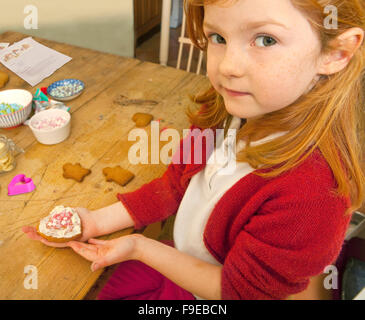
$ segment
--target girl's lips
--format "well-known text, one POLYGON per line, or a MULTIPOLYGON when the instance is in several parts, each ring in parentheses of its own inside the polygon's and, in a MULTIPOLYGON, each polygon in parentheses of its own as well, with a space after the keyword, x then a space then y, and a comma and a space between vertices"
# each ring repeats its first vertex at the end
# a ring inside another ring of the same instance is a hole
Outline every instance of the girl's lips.
POLYGON ((223 89, 227 92, 228 95, 233 96, 245 96, 250 94, 246 92, 244 92, 234 91, 226 88, 223 89))

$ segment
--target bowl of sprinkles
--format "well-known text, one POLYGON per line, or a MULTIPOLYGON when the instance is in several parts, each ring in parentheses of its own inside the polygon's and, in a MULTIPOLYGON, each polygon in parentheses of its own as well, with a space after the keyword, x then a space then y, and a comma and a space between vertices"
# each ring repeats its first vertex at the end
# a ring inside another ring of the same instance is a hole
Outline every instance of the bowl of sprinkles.
POLYGON ((0 128, 10 129, 21 125, 29 116, 32 110, 32 102, 33 96, 29 91, 21 89, 10 89, 8 90, 0 91, 0 128))
POLYGON ((47 95, 52 99, 60 101, 68 101, 73 99, 79 96, 83 91, 85 87, 85 83, 80 80, 76 79, 65 79, 54 82, 49 87, 48 85, 47 91, 47 95))
POLYGON ((37 113, 31 118, 29 122, 29 126, 33 133, 36 139, 41 143, 47 145, 51 145, 59 143, 67 139, 70 133, 71 123, 71 117, 70 113, 64 110, 60 109, 49 109, 37 113))

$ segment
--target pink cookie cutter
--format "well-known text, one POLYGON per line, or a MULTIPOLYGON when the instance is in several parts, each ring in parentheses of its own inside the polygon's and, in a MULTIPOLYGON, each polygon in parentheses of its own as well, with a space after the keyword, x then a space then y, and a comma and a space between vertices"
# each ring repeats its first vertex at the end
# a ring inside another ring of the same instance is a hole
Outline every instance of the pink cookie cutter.
POLYGON ((11 181, 8 186, 8 194, 9 196, 21 194, 31 192, 35 189, 35 186, 32 179, 31 178, 27 178, 24 174, 19 174, 14 177, 11 181))

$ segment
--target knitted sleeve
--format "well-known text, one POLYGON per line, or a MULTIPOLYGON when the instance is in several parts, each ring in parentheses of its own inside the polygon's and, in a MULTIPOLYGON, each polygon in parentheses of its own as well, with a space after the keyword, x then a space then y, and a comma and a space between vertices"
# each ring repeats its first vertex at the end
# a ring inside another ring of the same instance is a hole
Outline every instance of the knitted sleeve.
MULTIPOLYGON (((187 160, 194 151, 193 148, 186 148, 186 145, 190 146, 190 144, 184 145, 184 140, 195 139, 192 131, 198 127, 192 125, 188 135, 184 138, 180 140, 179 150, 175 153, 170 164, 164 174, 159 178, 155 179, 132 192, 121 194, 117 194, 118 199, 121 201, 131 216, 135 223, 135 228, 139 229, 147 225, 157 221, 161 221, 176 213, 184 195, 190 180, 193 170, 200 167, 202 165, 189 166, 193 169, 190 173, 185 172, 187 160)), ((205 147, 205 142, 203 142, 203 150, 205 147)))
POLYGON ((135 229, 141 229, 142 227, 155 222, 163 220, 176 212, 182 199, 185 190, 183 190, 179 183, 184 167, 182 164, 173 164, 171 163, 163 175, 159 178, 153 180, 135 191, 122 194, 117 194, 118 199, 122 202, 135 223, 135 229))
POLYGON ((349 199, 336 197, 326 191, 320 192, 314 186, 312 191, 303 187, 297 192, 289 193, 285 192, 279 196, 267 201, 260 210, 239 233, 223 264, 222 275, 222 299, 283 299, 292 294, 303 291, 308 286, 309 278, 322 273, 325 267, 333 263, 339 254, 342 246, 348 224, 350 220, 350 215, 344 216, 345 210, 349 203, 349 199))

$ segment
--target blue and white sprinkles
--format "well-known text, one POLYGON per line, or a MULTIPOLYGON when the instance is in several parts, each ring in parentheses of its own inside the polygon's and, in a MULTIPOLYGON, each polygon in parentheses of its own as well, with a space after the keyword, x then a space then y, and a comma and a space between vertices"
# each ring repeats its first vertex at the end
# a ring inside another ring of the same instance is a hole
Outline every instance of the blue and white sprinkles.
POLYGON ((57 81, 51 84, 47 89, 47 94, 56 99, 61 99, 71 97, 78 94, 83 90, 85 86, 83 82, 77 79, 66 79, 58 81, 57 81))
POLYGON ((16 103, 1 103, 0 101, 0 115, 5 115, 13 113, 20 110, 24 108, 25 107, 21 105, 16 103))

